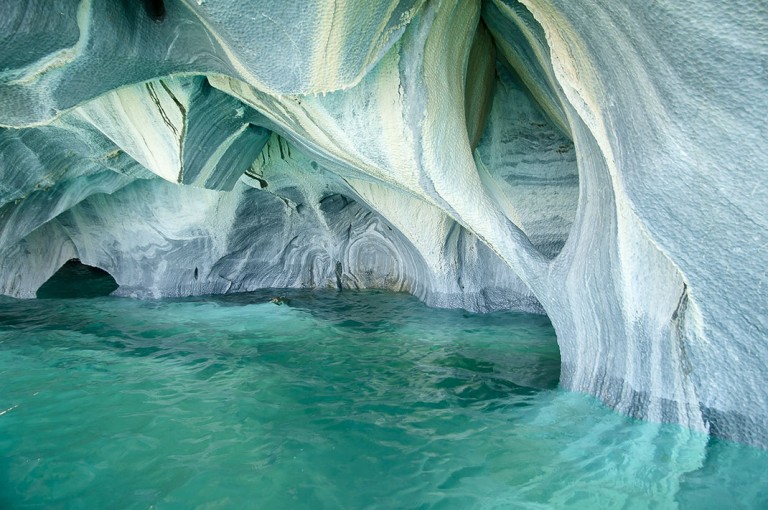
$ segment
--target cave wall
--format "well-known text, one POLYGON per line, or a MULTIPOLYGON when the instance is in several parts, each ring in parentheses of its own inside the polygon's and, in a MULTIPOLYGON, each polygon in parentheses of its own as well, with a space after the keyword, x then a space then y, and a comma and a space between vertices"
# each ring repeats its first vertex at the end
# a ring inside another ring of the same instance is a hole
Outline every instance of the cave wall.
POLYGON ((370 5, 329 2, 112 2, 105 0, 4 2, 0 68, 0 293, 33 298, 37 288, 71 257, 106 270, 116 278, 121 296, 156 297, 245 291, 265 287, 385 288, 413 293, 431 305, 476 310, 515 309, 548 313, 556 329, 563 363, 561 385, 593 394, 623 413, 651 420, 668 421, 763 446, 768 445, 766 273, 761 263, 768 256, 765 118, 768 13, 755 2, 577 4, 563 0, 394 0, 370 5))

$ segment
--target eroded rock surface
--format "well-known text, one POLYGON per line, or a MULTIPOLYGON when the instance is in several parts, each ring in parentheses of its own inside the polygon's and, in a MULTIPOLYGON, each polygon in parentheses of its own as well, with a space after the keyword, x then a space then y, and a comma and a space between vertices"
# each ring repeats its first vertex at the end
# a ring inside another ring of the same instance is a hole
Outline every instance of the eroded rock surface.
POLYGON ((768 324, 765 261, 768 257, 768 160, 762 147, 768 128, 763 106, 768 98, 768 11, 758 3, 617 2, 584 4, 562 0, 394 0, 378 3, 251 1, 246 2, 61 0, 5 2, 0 7, 0 293, 29 298, 65 262, 73 257, 110 272, 122 296, 157 297, 245 291, 265 287, 385 288, 413 293, 430 304, 475 310, 512 309, 547 312, 557 330, 563 363, 561 385, 595 395, 622 412, 650 420, 672 422, 768 447, 768 324))

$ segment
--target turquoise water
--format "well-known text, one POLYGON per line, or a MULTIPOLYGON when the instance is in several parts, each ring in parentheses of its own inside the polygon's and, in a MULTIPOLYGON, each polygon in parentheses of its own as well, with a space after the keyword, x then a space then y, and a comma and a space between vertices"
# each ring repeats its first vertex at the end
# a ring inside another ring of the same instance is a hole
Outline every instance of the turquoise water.
POLYGON ((768 452, 691 433, 675 426, 643 423, 615 414, 589 397, 558 390, 559 356, 554 333, 546 317, 508 313, 484 315, 427 308, 410 296, 375 291, 349 292, 292 291, 284 305, 268 303, 269 293, 177 300, 141 301, 117 298, 13 300, 0 298, 0 508, 113 509, 257 508, 261 509, 768 508, 768 452))

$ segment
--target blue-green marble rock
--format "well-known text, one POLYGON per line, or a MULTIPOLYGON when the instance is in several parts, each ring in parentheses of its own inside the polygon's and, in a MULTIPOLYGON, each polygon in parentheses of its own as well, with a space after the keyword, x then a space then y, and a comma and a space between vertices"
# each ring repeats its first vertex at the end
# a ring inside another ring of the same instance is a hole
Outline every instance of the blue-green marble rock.
POLYGON ((0 293, 28 298, 71 257, 110 271, 121 295, 152 297, 234 292, 272 286, 357 288, 380 287, 410 292, 432 305, 481 311, 509 308, 547 312, 558 332, 564 387, 594 394, 621 412, 653 421, 666 421, 768 447, 768 275, 763 266, 768 257, 768 158, 763 148, 768 126, 764 105, 768 102, 768 12, 759 2, 569 2, 565 0, 411 0, 375 2, 285 1, 39 1, 0 2, 0 293))

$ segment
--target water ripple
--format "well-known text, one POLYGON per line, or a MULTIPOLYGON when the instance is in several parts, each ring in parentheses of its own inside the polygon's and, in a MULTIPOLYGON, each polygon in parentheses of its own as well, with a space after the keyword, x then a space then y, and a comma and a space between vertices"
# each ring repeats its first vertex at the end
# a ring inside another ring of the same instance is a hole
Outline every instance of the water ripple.
POLYGON ((270 292, 182 300, 138 301, 115 298, 23 301, 0 300, 0 506, 12 508, 371 508, 706 508, 709 502, 733 502, 735 490, 746 499, 743 508, 757 507, 768 499, 759 476, 768 466, 765 453, 716 441, 667 425, 644 424, 612 413, 588 397, 558 391, 559 359, 554 333, 545 317, 516 314, 473 315, 461 311, 428 309, 409 296, 379 292, 272 291, 288 297, 290 305, 269 304, 270 292), (712 448, 721 464, 712 465, 712 448))

